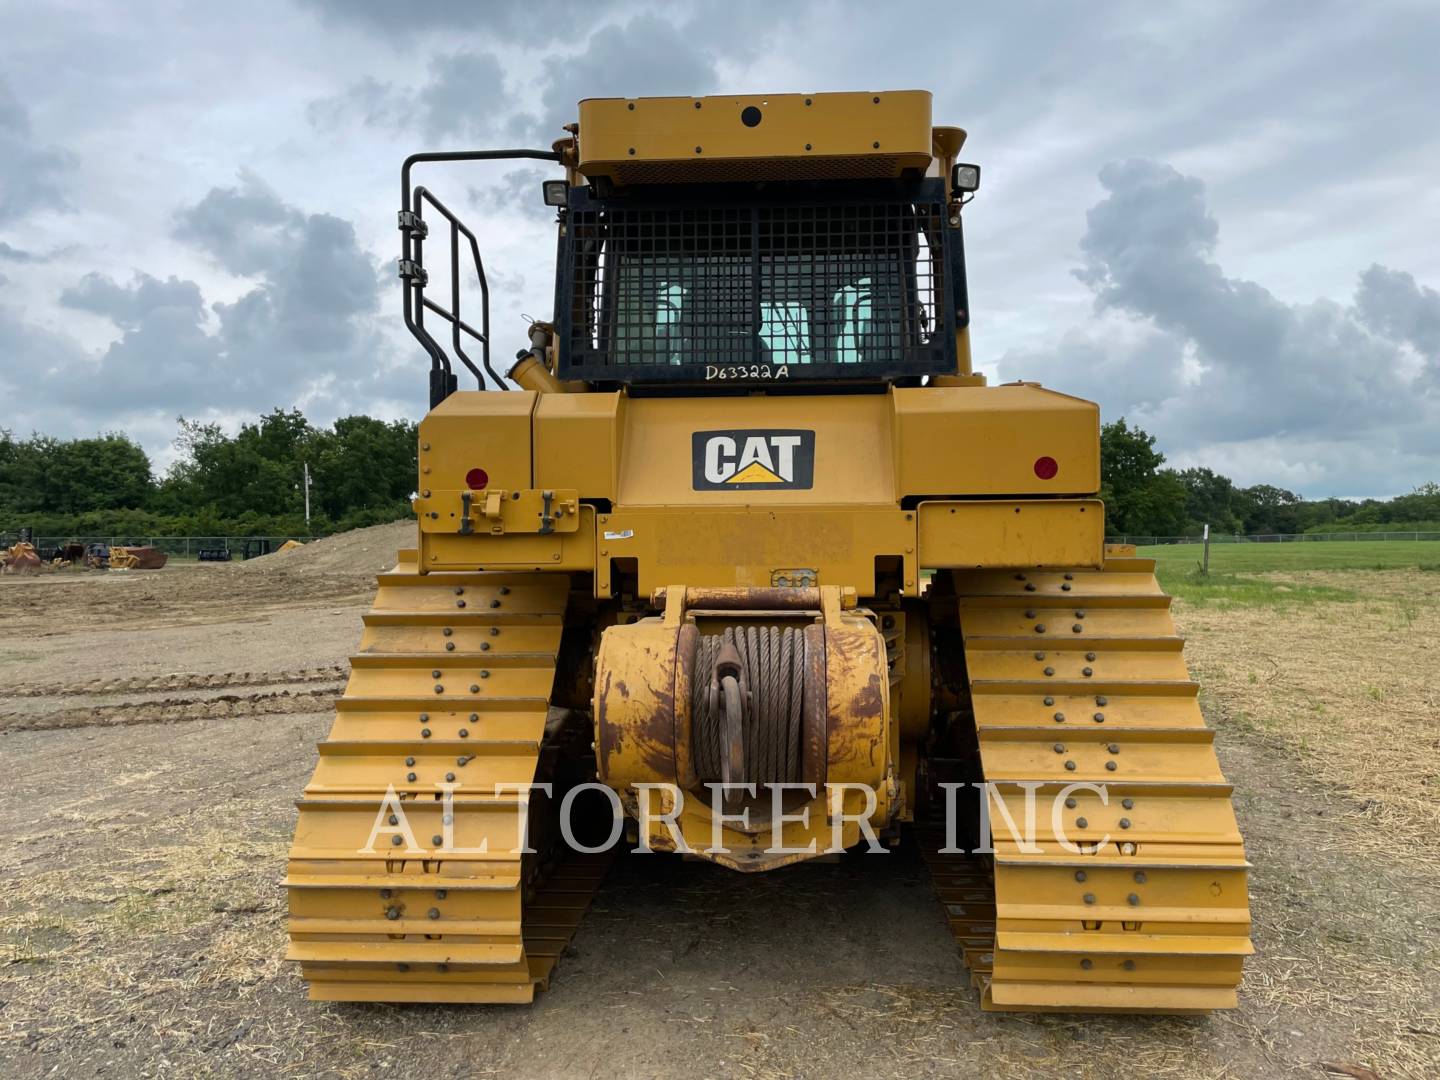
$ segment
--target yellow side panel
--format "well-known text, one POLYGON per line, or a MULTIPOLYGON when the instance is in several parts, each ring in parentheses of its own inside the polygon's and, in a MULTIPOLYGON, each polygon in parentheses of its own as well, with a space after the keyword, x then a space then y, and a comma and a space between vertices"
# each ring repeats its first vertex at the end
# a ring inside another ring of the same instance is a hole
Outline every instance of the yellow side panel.
POLYGON ((918 507, 920 565, 929 568, 1039 567, 1099 567, 1103 564, 1104 508, 1099 500, 927 502, 918 507))
POLYGON ((874 592, 874 555, 897 555, 904 558, 906 585, 914 589, 916 578, 914 514, 898 510, 837 507, 792 510, 730 507, 713 509, 622 509, 598 518, 597 595, 608 596, 610 560, 620 558, 638 558, 640 595, 648 595, 657 587, 671 584, 770 587, 774 571, 816 570, 816 584, 854 586, 863 596, 874 592))
POLYGON ((617 392, 607 393, 553 393, 540 395, 534 411, 534 460, 535 488, 578 488, 584 498, 615 500, 620 470, 619 445, 616 436, 623 413, 629 399, 617 392))
POLYGON ((531 417, 538 395, 530 391, 456 391, 422 420, 419 429, 419 492, 465 490, 467 471, 480 467, 489 475, 489 486, 509 490, 532 488, 531 417))
POLYGON ((495 536, 480 532, 469 535, 459 535, 453 532, 420 532, 420 565, 422 574, 440 570, 489 570, 506 569, 588 571, 595 566, 595 513, 591 506, 580 506, 578 527, 571 531, 546 534, 518 533, 495 536))
POLYGON ((845 161, 844 174, 896 177, 904 169, 926 169, 931 161, 931 94, 926 91, 884 91, 880 92, 686 97, 586 99, 580 102, 579 170, 589 176, 608 175, 623 183, 705 179, 716 166, 771 163, 774 176, 789 175, 780 165, 845 161), (664 174, 645 172, 659 163, 677 167, 664 174))
MULTIPOLYGON (((616 502, 632 506, 689 505, 734 507, 896 503, 889 405, 887 397, 876 394, 799 397, 650 398, 630 400, 624 414, 619 486, 616 502), (815 456, 812 488, 799 490, 696 491, 693 486, 692 436, 698 431, 801 429, 815 432, 815 456)), ((583 454, 586 448, 576 443, 571 452, 583 454)), ((688 577, 677 577, 688 583, 702 583, 688 577)))
POLYGON ((993 387, 953 387, 897 388, 893 392, 897 437, 899 488, 905 495, 1091 495, 1099 490, 1099 412, 1096 404, 1028 384, 1009 384, 993 387), (1058 469, 1049 480, 1037 475, 1035 464, 1040 457, 1052 458, 1058 469))

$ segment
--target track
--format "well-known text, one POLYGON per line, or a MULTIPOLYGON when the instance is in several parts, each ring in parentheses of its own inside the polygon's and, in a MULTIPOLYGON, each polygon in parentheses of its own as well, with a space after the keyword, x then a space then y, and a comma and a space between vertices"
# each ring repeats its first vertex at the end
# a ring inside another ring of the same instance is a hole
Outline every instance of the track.
MULTIPOLYGON (((408 550, 395 570, 383 575, 330 736, 319 745, 319 763, 302 799, 286 880, 290 901, 288 959, 300 961, 313 999, 526 1003, 543 984, 605 875, 606 857, 572 856, 556 867, 543 856, 519 856, 521 795, 494 793, 496 784, 523 784, 547 775, 547 715, 568 596, 569 580, 562 575, 481 573, 420 575, 408 550), (382 833, 365 849, 388 786, 398 793, 419 854, 398 834, 382 833), (453 823, 442 820, 441 783, 456 783, 453 823), (453 826, 453 842, 443 851, 444 833, 453 826)), ((536 828, 531 845, 545 849, 536 828)))
POLYGON ((987 1009, 1041 1011, 1195 1012, 1235 1006, 1243 959, 1252 952, 1244 849, 1224 780, 1169 611, 1170 601, 1155 582, 1152 560, 1115 558, 1102 571, 957 573, 954 580, 982 770, 1017 823, 1025 823, 1025 783, 1037 784, 1036 850, 1026 851, 1010 836, 992 796, 993 863, 939 854, 933 838, 922 846, 987 1009), (1078 851, 1064 849, 1051 823, 1052 798, 1077 781, 1104 787, 1108 803, 1093 791, 1075 790, 1059 814, 1063 830, 1078 851))

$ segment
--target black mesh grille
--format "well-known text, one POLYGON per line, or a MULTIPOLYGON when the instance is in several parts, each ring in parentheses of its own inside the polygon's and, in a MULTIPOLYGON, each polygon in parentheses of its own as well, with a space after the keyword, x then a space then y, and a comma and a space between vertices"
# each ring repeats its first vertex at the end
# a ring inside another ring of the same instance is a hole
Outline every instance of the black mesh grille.
POLYGON ((942 204, 870 201, 834 204, 619 206, 574 207, 569 219, 570 307, 563 360, 568 374, 625 379, 696 377, 702 368, 786 367, 785 377, 851 376, 947 368, 942 204))

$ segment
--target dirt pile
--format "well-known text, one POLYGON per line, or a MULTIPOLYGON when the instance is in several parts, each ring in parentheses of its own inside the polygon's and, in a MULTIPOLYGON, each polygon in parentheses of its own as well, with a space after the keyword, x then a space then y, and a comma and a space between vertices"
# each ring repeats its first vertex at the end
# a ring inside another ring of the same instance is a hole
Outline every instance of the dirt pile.
POLYGON ((398 549, 416 545, 416 526, 413 518, 351 531, 310 542, 300 547, 274 553, 239 564, 237 569, 245 573, 297 575, 321 575, 329 577, 350 577, 368 582, 378 573, 395 566, 398 549))

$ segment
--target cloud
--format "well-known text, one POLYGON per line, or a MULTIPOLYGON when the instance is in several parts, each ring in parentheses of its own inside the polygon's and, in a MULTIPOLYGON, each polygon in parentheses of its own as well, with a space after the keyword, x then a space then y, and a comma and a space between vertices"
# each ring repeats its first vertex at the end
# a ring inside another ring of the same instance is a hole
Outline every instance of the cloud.
POLYGON ((199 286, 193 281, 183 281, 172 276, 163 282, 146 274, 137 274, 132 285, 122 287, 106 276, 90 272, 75 285, 64 290, 60 298, 60 305, 105 316, 121 328, 127 330, 137 329, 159 309, 172 308, 188 313, 197 320, 203 317, 203 300, 199 286))
POLYGON ((0 77, 0 225, 16 222, 41 209, 69 210, 66 194, 70 177, 79 163, 74 155, 64 150, 40 145, 35 139, 28 112, 4 79, 0 77))
POLYGON ((41 257, 29 252, 14 247, 4 241, 0 241, 0 258, 14 263, 37 263, 43 261, 41 257))
POLYGON ((579 4, 566 0, 528 0, 524 3, 489 3, 472 0, 430 0, 423 4, 398 4, 388 0, 301 0, 304 6, 316 11, 328 22, 355 25, 399 43, 409 41, 415 34, 437 30, 473 30, 525 42, 549 41, 560 35, 584 30, 614 5, 600 0, 579 4))
POLYGON ((507 111, 502 68, 493 54, 464 51, 439 55, 430 61, 428 79, 417 88, 403 87, 367 76, 338 94, 318 99, 307 105, 307 118, 317 130, 330 130, 341 124, 358 123, 366 127, 401 131, 415 128, 428 140, 451 138, 485 139, 498 129, 498 118, 507 111))
POLYGON ((540 95, 543 114, 537 134, 549 140, 560 136, 562 124, 575 121, 577 101, 587 97, 628 96, 702 95, 716 90, 718 82, 717 58, 705 35, 698 35, 657 16, 646 14, 636 16, 624 25, 606 25, 590 36, 583 50, 548 66, 540 95))
POLYGON ((1204 183, 1155 161, 1133 160, 1106 165, 1098 176, 1107 195, 1087 213, 1077 277, 1094 292, 1095 321, 1067 332, 1053 348, 1006 353, 999 365, 1004 377, 1044 376, 1062 389, 1080 383, 1104 404, 1110 417, 1125 413, 1157 435, 1168 452, 1205 464, 1234 458, 1237 446, 1268 457, 1251 463, 1239 479, 1252 480, 1262 473, 1304 475, 1308 487, 1355 482, 1353 445, 1379 446, 1390 460, 1417 469, 1411 452, 1418 429, 1440 425, 1440 404, 1408 355, 1406 345, 1433 358, 1440 338, 1440 294, 1418 285, 1410 275, 1373 266, 1361 276, 1354 303, 1348 306, 1326 299, 1297 304, 1284 302, 1259 283, 1227 276, 1213 257, 1221 230, 1205 201, 1204 183))

